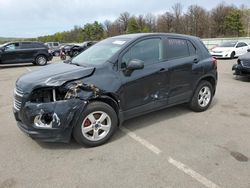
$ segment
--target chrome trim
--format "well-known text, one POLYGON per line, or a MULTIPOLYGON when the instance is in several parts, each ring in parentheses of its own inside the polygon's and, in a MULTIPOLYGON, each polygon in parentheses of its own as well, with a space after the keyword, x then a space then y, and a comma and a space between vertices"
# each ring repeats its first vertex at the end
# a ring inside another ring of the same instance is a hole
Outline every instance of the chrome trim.
POLYGON ((54 88, 53 90, 53 100, 55 103, 56 99, 56 93, 54 88))
POLYGON ((14 94, 13 105, 14 109, 16 109, 18 111, 21 109, 22 101, 18 100, 16 97, 16 96, 21 97, 23 97, 24 93, 23 91, 17 88, 14 89, 14 94))

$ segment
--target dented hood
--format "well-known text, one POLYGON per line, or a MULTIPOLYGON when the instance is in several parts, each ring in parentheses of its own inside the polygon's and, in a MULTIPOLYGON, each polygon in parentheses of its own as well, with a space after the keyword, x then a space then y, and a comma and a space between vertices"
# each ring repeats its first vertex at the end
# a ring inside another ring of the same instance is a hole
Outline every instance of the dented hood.
POLYGON ((59 86, 63 84, 68 81, 74 80, 89 76, 94 72, 95 68, 93 67, 87 67, 77 66, 73 64, 61 63, 56 63, 28 73, 20 77, 17 81, 16 85, 25 92, 29 92, 35 88, 39 87, 50 86, 59 86))

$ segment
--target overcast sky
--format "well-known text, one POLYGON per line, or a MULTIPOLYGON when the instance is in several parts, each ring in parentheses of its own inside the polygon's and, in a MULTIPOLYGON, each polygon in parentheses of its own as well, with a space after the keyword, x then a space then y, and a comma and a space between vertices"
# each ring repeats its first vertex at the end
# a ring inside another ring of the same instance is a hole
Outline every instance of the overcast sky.
MULTIPOLYGON (((209 10, 213 8, 222 1, 220 0, 185 0, 179 1, 157 0, 0 0, 0 37, 34 37, 51 34, 61 31, 66 31, 72 29, 76 25, 82 26, 89 22, 97 21, 102 22, 108 19, 112 21, 118 17, 120 13, 127 11, 128 12, 135 15, 150 13, 157 15, 164 12, 173 10, 172 9, 173 4, 179 2, 183 5, 184 11, 190 5, 197 4, 209 10)), ((229 5, 233 4, 238 7, 243 4, 248 6, 250 9, 250 0, 227 0, 225 4, 229 5)))

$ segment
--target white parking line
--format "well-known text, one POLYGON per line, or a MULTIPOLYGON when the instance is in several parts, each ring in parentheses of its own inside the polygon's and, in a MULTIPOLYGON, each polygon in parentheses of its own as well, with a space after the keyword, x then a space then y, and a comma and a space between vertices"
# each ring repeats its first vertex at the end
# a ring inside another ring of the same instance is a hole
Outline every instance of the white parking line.
POLYGON ((180 170, 187 174, 205 186, 209 188, 219 188, 219 186, 209 180, 193 170, 186 165, 180 162, 173 159, 174 158, 169 157, 168 160, 169 163, 176 167, 180 170))
POLYGON ((161 153, 161 150, 144 139, 143 139, 135 134, 135 133, 132 132, 126 128, 121 126, 120 128, 122 131, 123 132, 132 138, 136 141, 138 142, 147 148, 151 151, 158 155, 161 153))
MULTIPOLYGON (((200 174, 190 168, 186 165, 180 162, 175 160, 171 157, 169 155, 168 161, 169 163, 194 179, 202 184, 208 188, 219 188, 219 186, 209 180, 200 174)), ((160 149, 150 143, 146 140, 138 136, 127 128, 121 126, 120 128, 122 132, 123 132, 133 139, 138 142, 142 145, 147 148, 154 153, 158 155, 162 152, 160 149)))
POLYGON ((32 71, 30 68, 26 67, 24 68, 30 72, 31 71, 32 71))

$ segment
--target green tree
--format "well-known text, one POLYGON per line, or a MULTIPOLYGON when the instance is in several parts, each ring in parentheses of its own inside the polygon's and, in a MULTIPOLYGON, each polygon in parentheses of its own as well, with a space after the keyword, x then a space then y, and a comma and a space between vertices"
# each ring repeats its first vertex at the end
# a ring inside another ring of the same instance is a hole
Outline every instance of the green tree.
POLYGON ((104 35, 104 29, 102 25, 103 24, 98 23, 96 20, 93 24, 86 24, 84 27, 83 32, 84 36, 84 40, 99 40, 103 39, 104 35))
POLYGON ((232 33, 234 36, 235 34, 239 37, 243 32, 243 25, 242 21, 241 14, 240 10, 234 10, 232 11, 226 16, 225 21, 225 26, 229 33, 232 33))
POLYGON ((131 17, 128 22, 127 33, 136 33, 140 32, 140 30, 135 17, 131 17))

